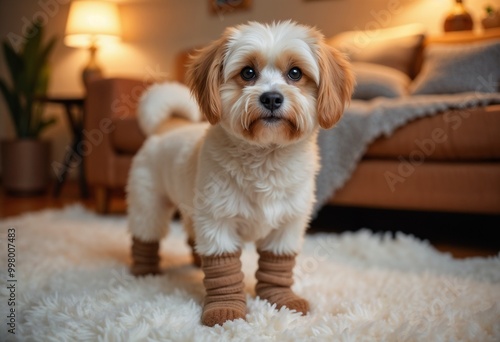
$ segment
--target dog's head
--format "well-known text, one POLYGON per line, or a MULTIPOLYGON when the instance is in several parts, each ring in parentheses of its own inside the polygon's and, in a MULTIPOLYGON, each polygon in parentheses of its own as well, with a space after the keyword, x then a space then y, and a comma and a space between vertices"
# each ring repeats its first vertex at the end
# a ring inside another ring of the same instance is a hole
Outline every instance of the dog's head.
POLYGON ((288 21, 266 25, 254 22, 227 29, 221 38, 200 51, 193 57, 188 69, 187 80, 202 110, 211 124, 221 124, 227 131, 258 145, 277 144, 283 145, 300 139, 311 134, 319 127, 330 128, 340 119, 345 105, 350 99, 353 90, 354 80, 347 61, 339 52, 325 44, 323 35, 315 29, 288 21))

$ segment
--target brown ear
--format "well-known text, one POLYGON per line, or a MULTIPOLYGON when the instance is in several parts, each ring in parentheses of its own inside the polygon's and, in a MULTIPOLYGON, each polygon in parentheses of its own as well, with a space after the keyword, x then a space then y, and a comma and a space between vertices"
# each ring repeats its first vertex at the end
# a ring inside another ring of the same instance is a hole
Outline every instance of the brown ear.
POLYGON ((201 110, 205 115, 207 119, 211 124, 215 124, 219 122, 221 117, 221 102, 219 88, 222 82, 222 70, 223 62, 226 46, 227 38, 224 36, 218 40, 213 42, 208 46, 198 51, 192 56, 188 66, 186 78, 187 83, 198 102, 201 110))
POLYGON ((344 111, 345 105, 350 102, 355 82, 354 76, 351 70, 350 64, 342 53, 322 42, 319 44, 318 59, 320 71, 320 77, 317 102, 318 121, 321 127, 327 129, 333 127, 340 119, 344 111))

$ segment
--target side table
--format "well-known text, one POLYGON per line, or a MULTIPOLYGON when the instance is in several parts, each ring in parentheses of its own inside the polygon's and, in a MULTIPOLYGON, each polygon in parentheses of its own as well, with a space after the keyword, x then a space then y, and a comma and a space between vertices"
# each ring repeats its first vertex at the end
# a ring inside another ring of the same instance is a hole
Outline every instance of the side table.
POLYGON ((78 167, 79 173, 79 181, 80 193, 83 198, 88 198, 88 190, 84 170, 84 157, 82 149, 83 133, 83 122, 85 113, 84 108, 85 99, 82 97, 66 97, 46 96, 48 97, 39 98, 38 101, 46 103, 55 103, 63 105, 65 108, 65 114, 72 132, 73 137, 71 145, 67 150, 62 163, 58 165, 57 178, 52 196, 57 197, 60 195, 61 189, 67 177, 69 170, 74 167, 78 167))

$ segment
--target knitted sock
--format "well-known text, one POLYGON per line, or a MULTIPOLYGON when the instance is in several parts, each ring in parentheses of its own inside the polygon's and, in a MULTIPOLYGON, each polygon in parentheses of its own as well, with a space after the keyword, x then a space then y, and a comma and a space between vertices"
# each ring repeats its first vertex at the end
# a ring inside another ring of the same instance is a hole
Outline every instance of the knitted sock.
POLYGON ((203 282, 206 290, 206 294, 202 317, 202 324, 209 326, 220 325, 229 320, 233 320, 246 317, 246 302, 243 279, 244 275, 241 269, 241 260, 240 262, 241 251, 234 253, 226 253, 219 256, 201 256, 202 268, 205 274, 203 282))
POLYGON ((199 254, 195 251, 195 241, 194 239, 190 237, 188 240, 188 243, 191 248, 191 252, 193 260, 194 265, 198 267, 201 267, 201 258, 199 254))
POLYGON ((133 236, 132 247, 132 256, 133 262, 131 270, 131 273, 136 276, 141 276, 151 274, 160 274, 159 264, 160 260, 159 253, 159 242, 142 242, 137 238, 133 236))
POLYGON ((267 300, 271 303, 276 304, 278 309, 284 306, 291 310, 295 310, 304 314, 308 313, 309 307, 308 302, 294 294, 290 288, 293 283, 293 268, 295 265, 295 255, 278 255, 268 252, 259 250, 260 259, 258 263, 259 267, 256 273, 256 278, 258 281, 256 285, 256 292, 259 297, 267 300))

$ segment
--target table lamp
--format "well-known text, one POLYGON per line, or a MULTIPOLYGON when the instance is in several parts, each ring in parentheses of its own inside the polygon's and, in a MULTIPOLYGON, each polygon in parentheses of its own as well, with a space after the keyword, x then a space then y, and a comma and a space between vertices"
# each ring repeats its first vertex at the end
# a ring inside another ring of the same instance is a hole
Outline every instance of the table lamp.
POLYGON ((90 58, 89 62, 85 67, 82 74, 83 82, 86 88, 88 88, 88 84, 96 79, 102 78, 102 71, 96 61, 96 53, 99 46, 120 41, 121 31, 121 26, 117 4, 104 1, 72 1, 70 7, 64 41, 67 46, 88 48, 90 52, 90 58))

